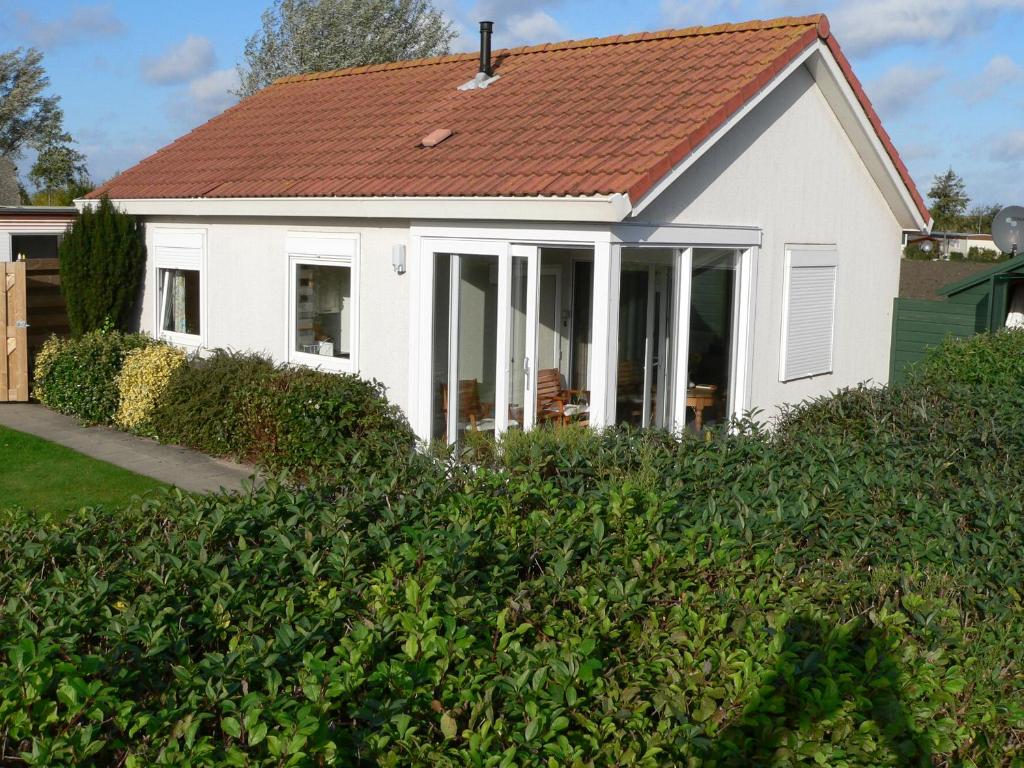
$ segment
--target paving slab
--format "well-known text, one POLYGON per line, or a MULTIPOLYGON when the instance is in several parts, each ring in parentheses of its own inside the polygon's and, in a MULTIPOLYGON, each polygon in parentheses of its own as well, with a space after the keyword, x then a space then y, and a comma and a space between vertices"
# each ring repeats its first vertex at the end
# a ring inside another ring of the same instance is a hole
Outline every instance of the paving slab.
POLYGON ((56 443, 91 457, 191 492, 207 492, 220 490, 239 491, 258 473, 255 467, 213 457, 179 446, 164 445, 150 439, 100 426, 84 427, 74 418, 60 414, 34 403, 1 403, 0 408, 0 425, 56 443))

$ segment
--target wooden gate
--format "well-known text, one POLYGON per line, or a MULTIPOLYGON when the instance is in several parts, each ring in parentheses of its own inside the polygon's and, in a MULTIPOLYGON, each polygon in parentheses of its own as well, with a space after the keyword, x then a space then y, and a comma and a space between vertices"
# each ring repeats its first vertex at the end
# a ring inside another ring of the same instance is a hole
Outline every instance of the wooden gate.
POLYGON ((11 401, 26 402, 29 397, 29 360, 26 288, 26 266, 24 262, 2 262, 0 266, 0 328, 4 331, 0 348, 0 402, 11 401))

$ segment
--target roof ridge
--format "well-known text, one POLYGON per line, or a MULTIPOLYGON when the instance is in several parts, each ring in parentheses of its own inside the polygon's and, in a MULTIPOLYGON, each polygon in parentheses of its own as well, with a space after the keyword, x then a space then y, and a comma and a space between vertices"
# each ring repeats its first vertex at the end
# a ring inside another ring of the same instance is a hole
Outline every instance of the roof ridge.
MULTIPOLYGON (((829 22, 824 12, 798 17, 790 16, 771 19, 680 28, 672 28, 655 31, 613 35, 599 38, 590 38, 499 49, 493 52, 494 59, 545 52, 550 52, 688 37, 707 36, 747 31, 775 29, 793 26, 817 26, 821 38, 829 37, 829 22)), ((325 71, 285 76, 273 81, 272 86, 363 74, 477 60, 478 54, 474 52, 441 55, 433 57, 359 66, 325 71)))

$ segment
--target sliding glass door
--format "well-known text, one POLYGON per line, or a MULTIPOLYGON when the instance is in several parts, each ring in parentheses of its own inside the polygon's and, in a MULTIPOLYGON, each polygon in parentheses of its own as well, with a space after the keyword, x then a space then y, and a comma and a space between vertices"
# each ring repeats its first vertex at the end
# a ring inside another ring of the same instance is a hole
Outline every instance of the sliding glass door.
POLYGON ((616 423, 643 427, 669 428, 671 415, 672 369, 671 361, 673 326, 672 296, 675 253, 672 249, 650 248, 623 248, 619 295, 617 383, 616 396, 616 423))
POLYGON ((445 243, 455 247, 433 253, 432 364, 432 439, 458 444, 469 432, 497 435, 511 429, 522 429, 533 424, 533 363, 535 356, 537 261, 535 249, 481 242, 445 243))

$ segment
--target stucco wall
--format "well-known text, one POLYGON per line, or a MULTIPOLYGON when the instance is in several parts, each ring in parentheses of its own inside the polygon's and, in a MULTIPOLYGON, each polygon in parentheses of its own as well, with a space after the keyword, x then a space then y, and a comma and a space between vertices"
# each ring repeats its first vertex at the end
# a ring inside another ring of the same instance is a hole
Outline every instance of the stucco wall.
POLYGON ((763 242, 757 257, 753 337, 751 404, 771 415, 779 403, 794 402, 866 380, 885 382, 888 376, 892 303, 899 286, 901 227, 811 76, 801 67, 666 191, 641 217, 647 221, 763 227, 763 242), (788 244, 834 243, 839 247, 833 374, 781 383, 780 370, 785 249, 788 244))
MULTIPOLYGON (((358 363, 360 376, 384 381, 390 399, 403 408, 408 406, 409 276, 396 274, 391 265, 393 243, 408 243, 409 228, 404 222, 384 225, 360 221, 317 220, 164 218, 147 218, 147 246, 152 251, 154 230, 163 226, 206 230, 207 236, 204 346, 265 352, 278 361, 287 361, 289 341, 289 260, 286 248, 287 233, 298 231, 334 232, 359 235, 359 338, 358 363)), ((152 334, 155 323, 155 270, 152 257, 147 267, 143 301, 139 322, 141 330, 152 334)))

